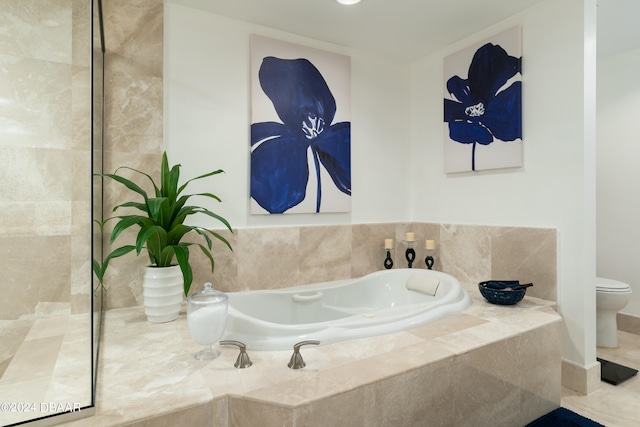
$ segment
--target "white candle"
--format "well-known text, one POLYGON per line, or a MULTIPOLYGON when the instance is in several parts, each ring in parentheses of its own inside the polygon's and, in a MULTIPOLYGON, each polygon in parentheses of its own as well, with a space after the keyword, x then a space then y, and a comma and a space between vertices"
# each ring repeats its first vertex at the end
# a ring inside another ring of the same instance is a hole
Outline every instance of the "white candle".
POLYGON ((392 249, 393 247, 393 239, 385 239, 385 249, 392 249))
POLYGON ((435 249, 435 241, 433 240, 426 240, 425 248, 428 250, 432 250, 435 249))
POLYGON ((406 240, 409 242, 411 242, 415 240, 415 234, 412 232, 407 232, 406 235, 406 240))

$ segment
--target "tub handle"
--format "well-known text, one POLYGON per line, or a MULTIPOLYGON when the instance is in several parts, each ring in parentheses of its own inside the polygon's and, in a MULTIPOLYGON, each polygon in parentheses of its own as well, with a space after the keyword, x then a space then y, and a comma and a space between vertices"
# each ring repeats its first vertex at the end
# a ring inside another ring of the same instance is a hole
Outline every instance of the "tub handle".
POLYGON ((319 291, 314 294, 310 295, 294 294, 292 297, 293 301, 298 302, 311 302, 316 301, 322 298, 324 294, 320 291, 319 291))
POLYGON ((242 369, 250 367, 253 364, 249 357, 248 353, 246 351, 246 345, 240 341, 230 340, 224 340, 220 341, 220 345, 234 345, 240 348, 240 352, 234 365, 234 367, 242 369))
POLYGON ((294 352, 287 366, 292 369, 299 369, 303 368, 307 365, 304 361, 300 352, 300 347, 304 345, 319 345, 321 341, 315 340, 308 340, 304 341, 294 344, 294 352))

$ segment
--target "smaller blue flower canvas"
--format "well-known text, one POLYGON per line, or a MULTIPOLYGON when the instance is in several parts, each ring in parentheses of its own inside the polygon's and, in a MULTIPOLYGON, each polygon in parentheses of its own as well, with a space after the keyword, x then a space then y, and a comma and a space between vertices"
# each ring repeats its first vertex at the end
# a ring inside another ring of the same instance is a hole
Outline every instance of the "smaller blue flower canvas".
POLYGON ((350 94, 350 58, 344 56, 257 36, 252 36, 252 107, 250 177, 251 213, 258 214, 348 212, 351 206, 350 94))
POLYGON ((445 134, 444 165, 444 173, 473 171, 502 168, 510 168, 522 166, 522 108, 521 104, 522 86, 521 61, 521 28, 516 26, 478 44, 445 58, 444 63, 445 86, 444 109, 445 134))

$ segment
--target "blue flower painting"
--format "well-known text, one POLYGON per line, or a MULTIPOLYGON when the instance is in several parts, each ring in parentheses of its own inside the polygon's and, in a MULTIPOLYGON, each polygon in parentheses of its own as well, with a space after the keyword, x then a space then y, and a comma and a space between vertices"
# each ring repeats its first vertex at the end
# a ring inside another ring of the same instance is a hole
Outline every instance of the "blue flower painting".
POLYGON ((469 157, 467 170, 479 170, 476 160, 478 146, 488 146, 497 140, 504 142, 516 142, 514 146, 501 151, 502 155, 507 152, 506 159, 491 159, 492 152, 487 150, 484 154, 486 159, 483 169, 521 165, 522 114, 521 103, 521 58, 509 55, 501 45, 489 42, 483 44, 474 53, 468 68, 468 75, 464 78, 455 74, 446 81, 446 89, 448 97, 444 99, 444 120, 448 125, 448 137, 453 142, 470 146, 470 153, 463 151, 456 151, 461 155, 469 157))
POLYGON ((251 198, 263 209, 270 214, 285 213, 309 197, 314 199, 314 212, 321 212, 323 205, 323 186, 332 186, 344 195, 351 196, 350 121, 335 122, 337 107, 336 100, 322 74, 310 60, 302 58, 286 59, 273 56, 262 57, 258 73, 260 88, 269 99, 279 120, 251 123, 251 169, 250 186, 251 198), (323 180, 322 172, 331 179, 323 180))

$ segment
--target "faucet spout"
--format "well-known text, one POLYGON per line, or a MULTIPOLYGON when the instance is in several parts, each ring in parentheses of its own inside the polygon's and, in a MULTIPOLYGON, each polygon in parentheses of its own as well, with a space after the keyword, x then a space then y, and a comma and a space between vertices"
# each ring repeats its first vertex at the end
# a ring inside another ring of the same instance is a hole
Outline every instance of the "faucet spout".
POLYGON ((305 367, 307 365, 304 361, 300 352, 300 347, 304 345, 319 345, 321 341, 315 340, 309 340, 303 341, 298 343, 294 345, 294 352, 287 366, 292 369, 300 369, 305 367))

